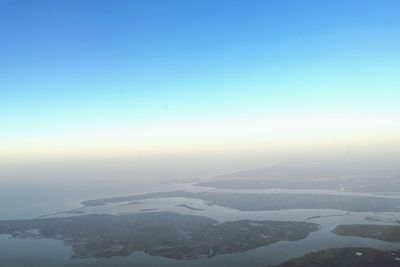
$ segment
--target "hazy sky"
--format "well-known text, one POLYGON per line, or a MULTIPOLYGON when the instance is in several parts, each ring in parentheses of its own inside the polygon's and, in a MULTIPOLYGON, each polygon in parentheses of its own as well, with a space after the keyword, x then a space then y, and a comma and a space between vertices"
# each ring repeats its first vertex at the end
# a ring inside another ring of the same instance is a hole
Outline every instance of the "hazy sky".
POLYGON ((0 162, 44 159, 138 155, 201 154, 240 151, 277 151, 291 147, 327 145, 346 147, 350 143, 391 144, 400 140, 400 1, 395 0, 275 1, 160 0, 122 1, 35 1, 1 0, 0 6, 0 162))

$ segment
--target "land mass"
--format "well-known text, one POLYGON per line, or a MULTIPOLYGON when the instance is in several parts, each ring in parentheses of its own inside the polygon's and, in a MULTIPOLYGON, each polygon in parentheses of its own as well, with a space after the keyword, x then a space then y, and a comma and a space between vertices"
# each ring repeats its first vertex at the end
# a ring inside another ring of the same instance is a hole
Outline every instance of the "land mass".
POLYGON ((278 193, 236 193, 214 192, 197 192, 175 191, 169 192, 160 192, 127 196, 89 200, 81 203, 85 206, 93 206, 104 205, 108 203, 116 203, 130 201, 137 201, 152 198, 167 198, 178 197, 200 199, 205 201, 210 205, 217 205, 242 211, 257 211, 274 210, 297 209, 336 209, 354 212, 396 212, 400 211, 400 199, 394 199, 374 197, 339 195, 278 193))
POLYGON ((62 240, 71 245, 74 252, 74 257, 99 257, 126 256, 136 251, 142 251, 148 254, 176 259, 195 259, 201 257, 211 257, 215 255, 240 252, 274 243, 280 241, 292 241, 304 239, 312 232, 319 229, 319 225, 307 222, 255 221, 246 220, 223 222, 219 222, 207 217, 190 215, 184 215, 168 212, 153 212, 125 215, 92 214, 68 217, 22 220, 6 220, 0 221, 0 234, 9 234, 15 237, 23 237, 27 235, 39 238, 52 238, 62 240))
POLYGON ((309 253, 300 258, 293 259, 276 266, 274 267, 396 267, 400 266, 400 254, 397 252, 376 250, 376 249, 360 247, 361 248, 336 248, 323 250, 315 252, 309 253))
MULTIPOLYGON (((367 238, 371 238, 384 241, 391 242, 400 242, 400 226, 392 225, 387 225, 365 224, 356 224, 352 225, 340 225, 335 228, 332 232, 338 235, 345 236, 353 236, 367 238)), ((399 264, 400 267, 400 261, 399 264)))
POLYGON ((179 204, 174 206, 179 207, 180 207, 195 211, 203 211, 206 209, 196 208, 186 204, 179 204))
POLYGON ((211 178, 210 180, 197 183, 196 185, 224 189, 267 189, 274 188, 297 189, 318 189, 357 192, 396 192, 400 190, 400 169, 397 163, 358 161, 345 160, 343 161, 285 161, 275 165, 267 167, 231 173, 211 178))

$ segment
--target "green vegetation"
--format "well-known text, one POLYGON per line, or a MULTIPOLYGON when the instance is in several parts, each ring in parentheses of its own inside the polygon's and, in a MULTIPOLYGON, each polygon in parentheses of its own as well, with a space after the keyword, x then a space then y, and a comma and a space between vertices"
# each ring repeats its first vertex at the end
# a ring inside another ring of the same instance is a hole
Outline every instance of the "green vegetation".
MULTIPOLYGON (((358 237, 371 238, 385 241, 390 242, 400 242, 400 226, 392 225, 386 225, 364 224, 357 224, 353 225, 340 225, 335 228, 332 232, 339 235, 344 236, 354 236, 358 237)), ((399 265, 400 267, 400 262, 399 265)))
POLYGON ((300 258, 290 260, 275 267, 396 267, 400 266, 400 256, 398 252, 381 251, 369 248, 334 248, 306 254, 306 255, 300 258))
POLYGON ((75 257, 99 257, 126 256, 136 251, 142 251, 150 255, 162 256, 175 259, 195 259, 201 257, 209 257, 220 254, 240 252, 274 243, 283 240, 290 241, 299 240, 307 237, 310 233, 319 229, 317 224, 302 222, 256 221, 245 220, 220 223, 212 219, 203 216, 183 215, 167 212, 152 212, 146 213, 123 215, 115 215, 97 214, 58 218, 0 221, 0 234, 9 234, 22 237, 28 232, 31 237, 34 233, 37 238, 43 237, 63 240, 73 248, 75 257))

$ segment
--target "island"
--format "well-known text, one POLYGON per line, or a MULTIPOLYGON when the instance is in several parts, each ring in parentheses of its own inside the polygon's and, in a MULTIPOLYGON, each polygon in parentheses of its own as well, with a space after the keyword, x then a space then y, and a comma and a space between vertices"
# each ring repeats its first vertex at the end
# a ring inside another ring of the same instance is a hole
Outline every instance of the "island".
MULTIPOLYGON (((338 235, 345 236, 353 236, 367 238, 371 238, 384 241, 391 242, 400 242, 400 226, 394 225, 388 225, 366 224, 355 224, 351 225, 340 225, 335 228, 332 232, 338 235)), ((400 267, 400 262, 399 265, 400 267)))
POLYGON ((159 192, 126 196, 99 199, 89 200, 81 203, 85 206, 94 206, 132 201, 138 201, 153 198, 172 198, 177 197, 199 199, 203 200, 210 205, 217 205, 242 211, 257 211, 274 210, 297 209, 336 209, 354 212, 400 212, 400 199, 361 196, 317 194, 285 193, 241 193, 219 192, 199 192, 177 191, 171 191, 169 192, 159 192))
POLYGON ((126 256, 137 251, 142 251, 150 255, 161 256, 178 260, 185 259, 196 259, 202 257, 211 257, 215 255, 240 252, 271 244, 280 241, 292 241, 304 239, 312 232, 319 230, 319 224, 304 222, 267 221, 254 221, 246 220, 219 222, 208 217, 191 215, 185 215, 169 212, 150 212, 144 213, 122 215, 92 214, 69 217, 49 218, 22 220, 6 220, 0 221, 0 234, 9 234, 17 238, 19 237, 50 238, 62 240, 73 248, 73 257, 101 257, 126 256))
POLYGON ((277 267, 396 267, 400 266, 400 253, 392 251, 382 251, 370 248, 360 247, 358 248, 335 248, 323 250, 306 254, 302 257, 290 260, 281 264, 274 266, 277 267))
POLYGON ((180 207, 195 211, 203 211, 206 209, 196 208, 186 204, 179 204, 174 206, 179 207, 180 207))

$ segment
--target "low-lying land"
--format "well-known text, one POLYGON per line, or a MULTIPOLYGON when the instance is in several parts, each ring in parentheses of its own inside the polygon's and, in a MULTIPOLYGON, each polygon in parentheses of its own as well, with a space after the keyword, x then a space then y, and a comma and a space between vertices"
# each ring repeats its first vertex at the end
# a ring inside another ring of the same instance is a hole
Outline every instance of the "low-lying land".
POLYGON ((312 232, 320 229, 318 224, 303 222, 257 221, 246 220, 225 222, 220 223, 208 217, 178 214, 169 212, 153 212, 140 214, 120 215, 95 214, 70 217, 24 220, 10 220, 0 221, 0 234, 10 234, 16 237, 26 237, 26 233, 37 238, 51 238, 63 240, 73 248, 74 257, 99 257, 126 256, 136 251, 142 251, 150 255, 162 256, 175 259, 195 259, 201 257, 210 257, 221 254, 240 252, 274 243, 282 240, 289 241, 304 239, 312 232))
POLYGON ((86 206, 93 206, 104 205, 110 203, 115 203, 131 201, 137 201, 152 198, 166 198, 177 197, 201 199, 212 205, 217 205, 243 211, 258 211, 273 210, 296 209, 337 209, 355 212, 396 212, 400 211, 400 199, 395 199, 372 197, 359 196, 339 195, 307 194, 275 193, 238 193, 204 192, 171 191, 173 192, 160 192, 127 196, 99 199, 85 201, 81 203, 86 206))
POLYGON ((195 211, 203 211, 206 209, 196 208, 186 204, 179 204, 174 206, 179 207, 180 207, 195 211))
MULTIPOLYGON (((352 225, 340 225, 335 228, 332 232, 338 235, 345 236, 354 236, 358 237, 371 238, 384 241, 391 242, 400 242, 400 226, 392 225, 386 225, 364 224, 356 224, 352 225)), ((400 261, 399 264, 400 267, 400 261)))
POLYGON ((398 192, 400 188, 400 169, 397 163, 382 162, 354 161, 345 160, 343 161, 285 161, 269 167, 230 173, 197 183, 196 185, 224 189, 267 189, 274 188, 297 189, 319 189, 358 192, 398 192))
POLYGON ((334 248, 332 249, 323 250, 307 254, 300 258, 292 259, 275 267, 396 267, 400 266, 400 253, 396 252, 384 251, 368 248, 334 248))

